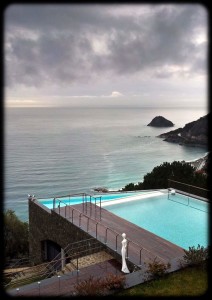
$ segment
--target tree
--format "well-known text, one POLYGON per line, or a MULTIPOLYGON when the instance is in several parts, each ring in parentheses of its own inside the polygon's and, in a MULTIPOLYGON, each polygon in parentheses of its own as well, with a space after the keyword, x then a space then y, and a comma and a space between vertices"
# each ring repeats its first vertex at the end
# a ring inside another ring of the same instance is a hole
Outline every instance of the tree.
POLYGON ((29 242, 28 237, 29 227, 27 222, 23 222, 20 220, 18 218, 13 210, 7 210, 4 214, 4 245, 5 257, 8 258, 16 258, 22 256, 27 255, 29 251, 29 242))
POLYGON ((146 174, 143 181, 136 184, 130 183, 123 188, 124 191, 135 190, 157 189, 161 189, 168 188, 168 179, 170 179, 192 185, 207 189, 208 184, 206 175, 195 172, 195 168, 189 164, 184 162, 175 161, 171 163, 165 162, 159 166, 155 167, 151 172, 146 174))

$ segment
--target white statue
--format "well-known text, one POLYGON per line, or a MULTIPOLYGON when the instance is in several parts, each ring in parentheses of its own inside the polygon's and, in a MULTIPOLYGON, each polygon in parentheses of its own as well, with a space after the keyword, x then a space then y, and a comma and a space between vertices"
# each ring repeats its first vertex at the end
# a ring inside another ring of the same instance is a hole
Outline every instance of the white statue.
POLYGON ((126 235, 124 232, 122 235, 123 238, 122 243, 121 255, 122 253, 122 272, 126 273, 130 273, 130 271, 128 269, 126 262, 126 258, 127 242, 126 235))

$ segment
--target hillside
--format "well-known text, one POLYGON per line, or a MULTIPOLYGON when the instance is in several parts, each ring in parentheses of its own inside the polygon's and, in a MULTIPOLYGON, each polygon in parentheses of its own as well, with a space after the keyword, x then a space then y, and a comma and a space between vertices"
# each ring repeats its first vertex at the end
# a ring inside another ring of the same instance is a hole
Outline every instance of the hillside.
POLYGON ((210 113, 203 117, 202 117, 195 121, 186 124, 183 128, 179 128, 159 135, 158 137, 163 138, 164 138, 164 141, 170 142, 177 143, 181 145, 196 146, 208 146, 208 129, 209 117, 210 113))

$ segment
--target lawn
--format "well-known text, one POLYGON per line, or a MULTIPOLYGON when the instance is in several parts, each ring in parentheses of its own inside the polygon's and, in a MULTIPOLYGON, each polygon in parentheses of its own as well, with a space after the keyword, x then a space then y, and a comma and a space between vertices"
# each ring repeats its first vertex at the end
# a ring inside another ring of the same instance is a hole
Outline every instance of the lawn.
POLYGON ((146 282, 131 288, 122 291, 115 294, 115 296, 176 296, 205 296, 208 291, 208 271, 206 267, 199 266, 195 267, 188 267, 165 275, 159 279, 146 282))

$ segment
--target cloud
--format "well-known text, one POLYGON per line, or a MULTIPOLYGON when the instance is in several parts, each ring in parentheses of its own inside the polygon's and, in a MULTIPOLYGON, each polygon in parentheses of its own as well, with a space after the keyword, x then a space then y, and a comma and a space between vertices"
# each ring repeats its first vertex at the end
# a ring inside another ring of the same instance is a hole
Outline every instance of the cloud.
MULTIPOLYGON (((42 92, 48 92, 53 94, 58 92, 72 95, 107 94, 107 90, 120 89, 126 94, 125 90, 137 93, 133 88, 139 89, 139 83, 151 79, 161 80, 175 78, 194 78, 200 76, 206 76, 207 70, 207 12, 203 6, 194 4, 174 5, 144 5, 140 4, 126 5, 112 4, 102 5, 85 5, 70 4, 66 5, 42 4, 17 4, 8 6, 5 12, 5 76, 4 80, 5 86, 9 91, 17 92, 24 87, 42 92)), ((110 96, 115 97, 121 96, 121 93, 114 91, 110 96)))
POLYGON ((113 91, 111 95, 111 97, 118 97, 123 96, 123 94, 117 91, 113 91))

